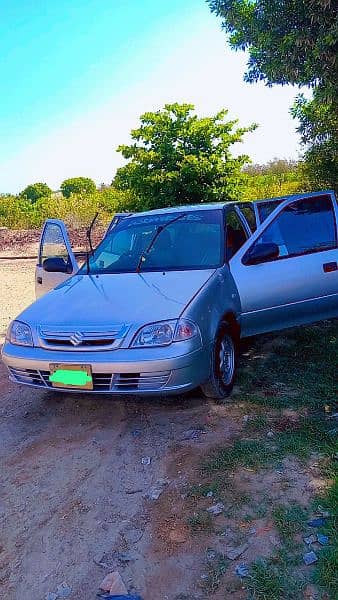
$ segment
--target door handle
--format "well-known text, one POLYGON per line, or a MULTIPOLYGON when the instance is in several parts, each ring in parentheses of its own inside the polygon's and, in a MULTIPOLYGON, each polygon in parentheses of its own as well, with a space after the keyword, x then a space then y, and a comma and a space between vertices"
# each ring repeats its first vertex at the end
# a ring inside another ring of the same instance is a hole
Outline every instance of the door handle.
POLYGON ((333 272, 338 270, 338 266, 337 262, 333 262, 335 261, 331 262, 325 263, 323 265, 323 269, 325 273, 333 272))
POLYGON ((37 282, 38 284, 42 284, 42 277, 38 276, 40 277, 37 277, 37 282))

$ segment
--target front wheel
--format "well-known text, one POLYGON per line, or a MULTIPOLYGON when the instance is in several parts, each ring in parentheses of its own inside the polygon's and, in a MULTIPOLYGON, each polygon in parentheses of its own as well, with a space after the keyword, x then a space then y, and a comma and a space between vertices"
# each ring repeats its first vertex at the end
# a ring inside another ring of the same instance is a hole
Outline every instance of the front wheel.
POLYGON ((209 380, 205 384, 201 386, 203 392, 206 397, 221 400, 229 396, 233 388, 237 365, 238 343, 236 337, 228 324, 224 323, 220 327, 216 336, 212 352, 211 367, 211 375, 209 380))

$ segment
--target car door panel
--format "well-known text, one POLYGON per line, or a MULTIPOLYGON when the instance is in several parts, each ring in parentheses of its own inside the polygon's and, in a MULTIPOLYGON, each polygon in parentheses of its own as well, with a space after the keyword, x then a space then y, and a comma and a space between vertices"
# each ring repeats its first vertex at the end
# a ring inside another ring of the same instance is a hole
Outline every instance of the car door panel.
MULTIPOLYGON (((326 269, 324 265, 333 264, 337 261, 337 246, 313 252, 295 256, 286 255, 287 249, 280 245, 280 256, 277 260, 247 265, 243 264, 243 259, 248 251, 270 226, 269 232, 274 230, 274 222, 283 211, 292 209, 295 198, 283 202, 274 210, 234 257, 230 260, 230 268, 237 286, 241 302, 241 324, 243 336, 266 332, 300 324, 310 323, 317 320, 338 316, 338 271, 332 268, 326 269)), ((301 201, 310 198, 315 194, 305 194, 296 198, 301 201)), ((334 211, 336 211, 334 195, 329 194, 333 202, 334 211)), ((274 236, 278 237, 278 232, 276 227, 274 236)), ((317 193, 316 200, 321 196, 317 193)), ((275 241, 272 236, 270 241, 275 241)))
POLYGON ((44 224, 40 241, 38 259, 35 274, 35 288, 36 298, 38 298, 68 279, 78 270, 78 264, 72 249, 66 227, 62 220, 55 219, 48 219, 44 224), (69 272, 49 272, 43 269, 44 260, 52 257, 62 257, 65 263, 69 268, 69 272))

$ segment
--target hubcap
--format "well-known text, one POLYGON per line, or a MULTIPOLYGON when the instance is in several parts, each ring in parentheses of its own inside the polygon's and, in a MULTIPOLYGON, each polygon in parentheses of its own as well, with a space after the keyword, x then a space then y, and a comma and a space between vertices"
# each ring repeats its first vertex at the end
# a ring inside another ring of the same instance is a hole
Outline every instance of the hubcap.
POLYGON ((228 334, 222 338, 219 350, 219 365, 220 377, 224 385, 228 385, 232 380, 234 373, 234 366, 235 362, 234 353, 234 346, 232 338, 228 334))

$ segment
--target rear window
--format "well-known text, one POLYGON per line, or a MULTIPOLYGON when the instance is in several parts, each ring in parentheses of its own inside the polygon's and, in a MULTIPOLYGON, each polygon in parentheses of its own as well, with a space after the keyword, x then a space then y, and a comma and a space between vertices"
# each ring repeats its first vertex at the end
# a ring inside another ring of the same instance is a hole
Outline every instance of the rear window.
POLYGON ((267 243, 271 242, 276 243, 279 247, 280 253, 280 257, 287 256, 294 256, 331 249, 337 247, 336 232, 336 227, 333 206, 330 196, 317 196, 298 200, 293 202, 286 207, 267 228, 260 238, 256 241, 267 243))

